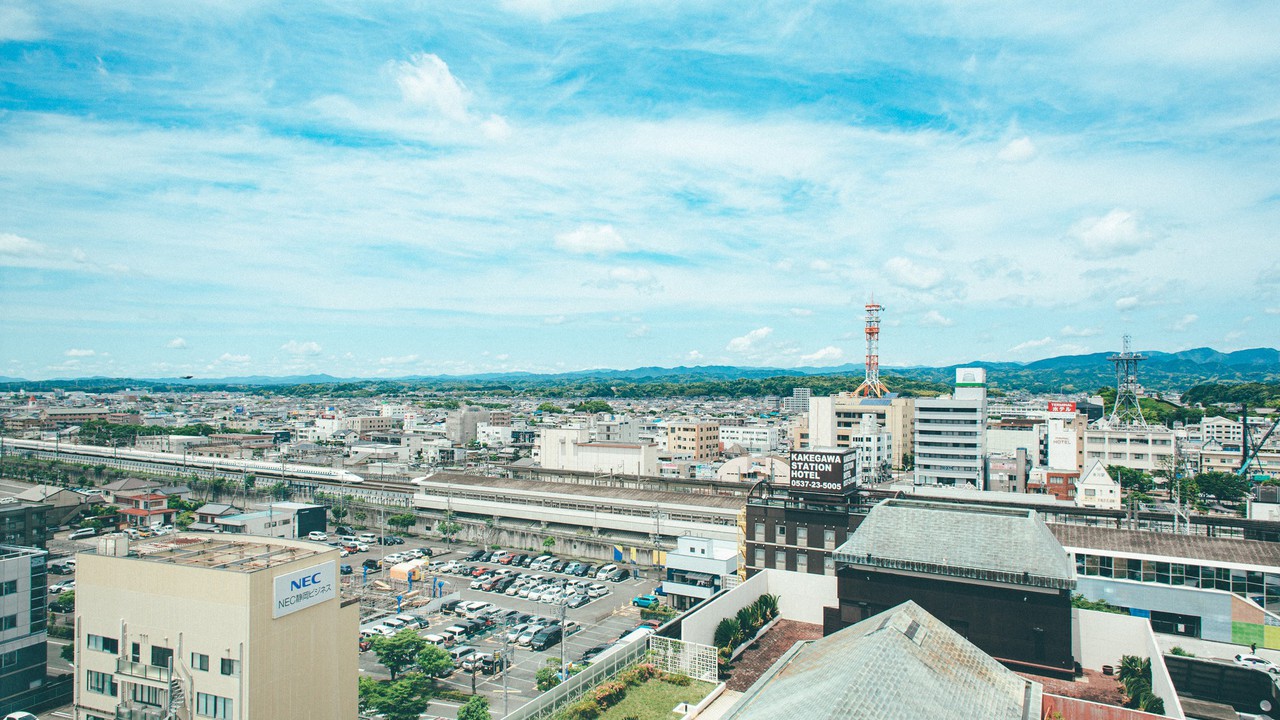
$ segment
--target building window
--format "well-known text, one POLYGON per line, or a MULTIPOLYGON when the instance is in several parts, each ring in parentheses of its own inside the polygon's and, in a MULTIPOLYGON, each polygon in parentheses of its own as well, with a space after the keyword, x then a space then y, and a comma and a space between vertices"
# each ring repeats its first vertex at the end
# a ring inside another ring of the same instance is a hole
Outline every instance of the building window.
POLYGON ((151 665, 156 667, 171 668, 173 655, 173 650, 169 648, 160 646, 151 646, 151 665))
POLYGON ((775 525, 775 542, 783 543, 786 539, 786 526, 780 523, 775 525))
POLYGON ((834 560, 832 555, 824 555, 824 574, 829 575, 834 574, 834 560))
POLYGON ((798 526, 796 529, 796 544, 803 547, 808 546, 808 530, 807 526, 798 526))
POLYGON ((754 559, 753 566, 759 568, 763 568, 765 561, 765 551, 761 548, 756 548, 754 551, 754 559))
POLYGON ((3 631, 13 629, 17 627, 17 615, 13 614, 0 617, 0 631, 3 631))
POLYGON ((775 550, 775 563, 774 568, 784 570, 787 568, 786 556, 786 552, 782 550, 775 550))
POLYGON ((230 720, 232 716, 232 700, 228 698, 197 692, 196 697, 196 713, 202 716, 214 718, 221 720, 230 720))
POLYGON ((765 537, 765 525, 761 522, 756 522, 754 525, 754 532, 753 539, 759 541, 764 541, 765 537))
POLYGON ((828 549, 834 549, 835 545, 835 531, 832 529, 824 529, 824 547, 828 549))
POLYGON ((115 638, 110 638, 89 633, 87 647, 92 650, 113 654, 119 653, 119 641, 115 638))
POLYGON ((16 665, 18 661, 17 651, 12 651, 6 653, 0 654, 0 668, 7 668, 16 665))
POLYGON ((86 685, 88 690, 93 693, 116 696, 118 692, 117 684, 111 674, 88 670, 86 673, 86 685))
POLYGON ((8 580, 0 584, 0 596, 4 596, 16 593, 17 591, 17 580, 8 580))
POLYGON ((221 661, 221 674, 225 676, 239 676, 240 672, 240 662, 236 660, 224 658, 221 661))
POLYGON ((204 671, 208 671, 209 667, 209 656, 206 654, 192 652, 191 657, 191 667, 196 670, 204 671))
POLYGON ((161 688, 148 686, 139 684, 134 684, 132 690, 132 699, 136 702, 146 705, 158 707, 162 704, 162 692, 161 688))
POLYGON ((798 552, 796 557, 797 561, 796 566, 796 571, 802 573, 808 573, 808 554, 804 552, 798 552))

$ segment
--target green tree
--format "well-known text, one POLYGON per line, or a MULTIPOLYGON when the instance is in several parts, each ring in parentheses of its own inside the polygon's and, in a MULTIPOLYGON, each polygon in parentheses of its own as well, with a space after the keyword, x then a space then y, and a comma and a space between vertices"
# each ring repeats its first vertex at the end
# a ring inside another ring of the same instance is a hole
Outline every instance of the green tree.
POLYGON ((60 651, 60 657, 67 662, 74 664, 74 657, 75 643, 67 643, 60 651))
POLYGON ((340 501, 337 504, 333 505, 329 508, 329 513, 332 519, 335 524, 341 524, 343 520, 348 514, 349 511, 344 502, 340 501))
POLYGON ((391 516, 387 518, 387 524, 403 530, 410 528, 416 523, 416 517, 410 513, 404 513, 391 516))
POLYGON ((391 636, 375 636, 371 642, 371 648, 380 661, 389 672, 393 681, 401 671, 415 663, 417 657, 429 643, 412 628, 406 628, 391 636))
POLYGON ((453 662, 448 652, 436 645, 428 643, 418 654, 416 660, 417 667, 427 678, 436 678, 453 667, 453 662))
POLYGON ((385 692, 386 683, 381 682, 367 676, 363 676, 358 678, 358 707, 361 712, 373 711, 375 707, 381 704, 381 699, 385 692))
POLYGON ((557 661, 553 660, 549 660, 547 664, 537 670, 535 674, 535 681, 538 691, 542 692, 550 689, 561 683, 557 661))
POLYGON ((1232 502, 1242 499, 1249 493, 1250 485, 1249 480, 1236 474, 1213 471, 1202 473, 1195 476, 1194 481, 1202 496, 1211 496, 1220 502, 1232 502))
POLYGON ((196 521, 196 516, 194 512, 190 511, 184 511, 179 514, 175 520, 175 526, 179 529, 185 530, 196 521))
POLYGON ((403 679, 386 684, 376 698, 372 708, 386 720, 418 720, 420 715, 426 711, 432 696, 431 685, 419 674, 408 674, 403 679))
POLYGON ((556 538, 549 536, 543 540, 542 544, 545 549, 549 551, 554 547, 556 543, 556 538))
POLYGON ((1123 489, 1130 491, 1135 491, 1148 494, 1154 487, 1154 482, 1149 474, 1139 470, 1122 466, 1111 465, 1106 467, 1108 474, 1120 484, 1123 489))
POLYGON ((543 402, 538 406, 537 411, 541 413, 554 414, 559 414, 564 412, 563 408, 550 402, 543 402))
POLYGON ((589 400, 581 403, 572 409, 576 412, 587 413, 613 413, 613 408, 607 402, 600 400, 589 400))
POLYGON ((457 720, 491 720, 491 715, 489 709, 489 701, 484 696, 473 696, 458 709, 457 720))

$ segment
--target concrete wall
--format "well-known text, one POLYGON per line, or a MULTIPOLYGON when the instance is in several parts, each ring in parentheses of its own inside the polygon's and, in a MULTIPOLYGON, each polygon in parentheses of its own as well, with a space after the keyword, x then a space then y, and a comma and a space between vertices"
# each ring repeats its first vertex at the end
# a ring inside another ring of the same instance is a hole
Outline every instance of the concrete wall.
POLYGON ((1197 616, 1201 617, 1201 635, 1202 639, 1231 643, 1233 631, 1231 603, 1232 597, 1231 593, 1224 591, 1164 585, 1090 576, 1080 576, 1077 581, 1077 592, 1092 600, 1102 600, 1121 607, 1197 616))
POLYGON ((1077 657, 1083 668, 1099 671, 1104 664, 1119 668, 1122 656, 1127 655, 1150 658, 1152 671, 1152 692, 1164 701, 1166 716, 1184 718, 1183 711, 1154 635, 1145 619, 1124 615, 1076 609, 1073 613, 1079 644, 1077 657))
POLYGON ((713 645, 715 627, 724 618, 733 616, 738 610, 751 604, 762 594, 779 595, 779 618, 820 625, 823 620, 823 607, 837 605, 836 577, 767 569, 754 575, 733 589, 700 606, 682 620, 682 641, 713 645))

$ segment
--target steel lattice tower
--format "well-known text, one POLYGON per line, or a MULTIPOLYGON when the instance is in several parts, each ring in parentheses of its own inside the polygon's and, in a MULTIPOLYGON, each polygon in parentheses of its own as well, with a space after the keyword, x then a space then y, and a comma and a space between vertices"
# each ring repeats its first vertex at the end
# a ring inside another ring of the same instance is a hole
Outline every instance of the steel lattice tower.
POLYGON ((880 325, 880 312, 884 309, 872 299, 866 306, 865 324, 866 346, 865 378, 861 385, 854 391, 854 395, 866 397, 882 397, 890 391, 881 381, 879 375, 878 341, 880 325))
POLYGON ((1138 363, 1148 357, 1130 351, 1131 337, 1126 334, 1123 338, 1122 352, 1107 358, 1115 366, 1117 382, 1115 403, 1109 419, 1110 425, 1114 427, 1125 426, 1147 427, 1138 399, 1139 384, 1137 377, 1138 363))

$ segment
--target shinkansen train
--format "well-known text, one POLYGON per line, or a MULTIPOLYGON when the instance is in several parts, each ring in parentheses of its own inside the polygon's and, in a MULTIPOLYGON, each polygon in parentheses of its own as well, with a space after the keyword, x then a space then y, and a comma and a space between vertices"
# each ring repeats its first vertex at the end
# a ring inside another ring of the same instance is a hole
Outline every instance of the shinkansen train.
POLYGON ((363 483, 363 477, 350 471, 306 465, 274 463, 261 461, 230 458, 220 458, 147 451, 130 448, 108 447, 8 438, 3 438, 3 445, 7 451, 33 451, 43 453, 57 453, 69 460, 75 457, 99 458, 108 465, 113 461, 129 461, 195 468, 268 477, 316 480, 343 483, 363 483))

